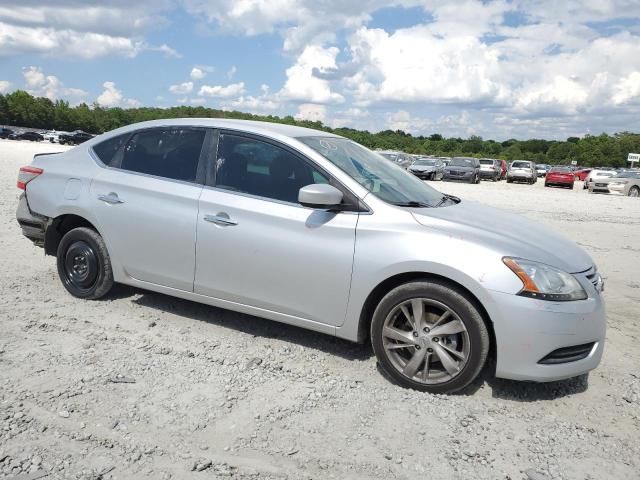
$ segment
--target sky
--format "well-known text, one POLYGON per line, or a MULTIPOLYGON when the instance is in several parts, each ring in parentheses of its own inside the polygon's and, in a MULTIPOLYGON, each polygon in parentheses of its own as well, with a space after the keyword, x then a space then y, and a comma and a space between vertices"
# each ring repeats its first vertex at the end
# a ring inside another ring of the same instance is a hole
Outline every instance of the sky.
POLYGON ((400 129, 416 135, 479 136, 496 140, 534 138, 564 139, 570 136, 640 130, 640 0, 487 0, 70 0, 0 0, 0 94, 22 89, 39 96, 113 107, 196 105, 261 114, 291 115, 299 119, 319 120, 332 127, 348 127, 371 130, 400 129))

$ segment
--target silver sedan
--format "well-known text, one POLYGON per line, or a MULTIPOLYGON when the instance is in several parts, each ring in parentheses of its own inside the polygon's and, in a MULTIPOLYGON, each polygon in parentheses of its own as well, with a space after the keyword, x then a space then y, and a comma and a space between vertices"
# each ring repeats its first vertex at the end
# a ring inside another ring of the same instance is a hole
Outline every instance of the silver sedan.
POLYGON ((429 392, 454 392, 473 382, 491 356, 497 377, 547 382, 583 374, 598 366, 606 339, 601 277, 588 253, 558 234, 524 218, 437 191, 408 172, 355 142, 329 133, 280 124, 218 119, 173 119, 136 124, 105 133, 63 153, 36 156, 31 165, 19 169, 18 187, 23 191, 16 214, 24 235, 56 258, 60 281, 72 296, 93 300, 106 296, 116 282, 282 322, 358 342, 370 341, 382 369, 399 385, 429 392))

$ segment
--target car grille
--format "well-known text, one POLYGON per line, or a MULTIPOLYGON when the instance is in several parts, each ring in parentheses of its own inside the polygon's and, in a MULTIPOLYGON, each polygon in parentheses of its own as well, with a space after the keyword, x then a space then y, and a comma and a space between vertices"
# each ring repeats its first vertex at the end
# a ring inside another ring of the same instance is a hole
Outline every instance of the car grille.
POLYGON ((462 176, 466 173, 462 171, 451 171, 450 170, 449 175, 454 176, 462 176))
POLYGON ((585 344, 560 348, 553 351, 541 359, 538 363, 547 365, 573 362, 581 360, 587 357, 593 349, 595 342, 585 344))

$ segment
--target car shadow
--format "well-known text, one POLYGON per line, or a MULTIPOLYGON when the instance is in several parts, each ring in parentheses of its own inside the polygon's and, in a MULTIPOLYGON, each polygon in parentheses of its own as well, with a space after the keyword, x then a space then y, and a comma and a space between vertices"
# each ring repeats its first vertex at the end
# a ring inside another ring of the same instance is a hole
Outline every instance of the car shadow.
POLYGON ((349 360, 356 361, 366 361, 374 355, 370 343, 359 344, 303 328, 207 305, 200 303, 124 285, 116 284, 106 299, 111 300, 135 297, 131 301, 141 306, 167 312, 190 319, 200 321, 234 330, 258 337, 278 339, 317 350, 349 360))

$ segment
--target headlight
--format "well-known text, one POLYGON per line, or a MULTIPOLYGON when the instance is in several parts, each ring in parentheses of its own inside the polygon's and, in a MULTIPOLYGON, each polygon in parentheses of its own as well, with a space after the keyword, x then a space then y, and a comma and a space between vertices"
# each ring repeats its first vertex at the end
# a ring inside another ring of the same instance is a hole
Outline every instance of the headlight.
POLYGON ((504 257, 503 261, 507 267, 511 269, 520 279, 523 283, 523 288, 518 295, 545 300, 554 301, 566 301, 583 300, 588 297, 586 292, 574 276, 563 271, 547 265, 517 258, 504 257))

